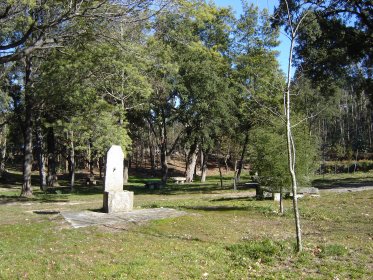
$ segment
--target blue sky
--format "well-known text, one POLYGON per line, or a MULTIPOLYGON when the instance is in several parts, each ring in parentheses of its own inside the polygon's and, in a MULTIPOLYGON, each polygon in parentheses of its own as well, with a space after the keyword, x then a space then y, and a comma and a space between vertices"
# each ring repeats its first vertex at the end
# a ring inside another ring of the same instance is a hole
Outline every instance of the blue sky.
MULTIPOLYGON (((278 60, 283 71, 286 73, 288 64, 288 53, 290 44, 289 40, 285 35, 281 34, 279 39, 281 43, 277 49, 279 52, 278 60)), ((219 6, 231 6, 236 13, 236 16, 239 16, 241 14, 242 10, 241 0, 212 0, 219 6)), ((252 3, 262 9, 267 8, 272 14, 274 7, 278 5, 278 0, 247 0, 249 4, 252 3)))

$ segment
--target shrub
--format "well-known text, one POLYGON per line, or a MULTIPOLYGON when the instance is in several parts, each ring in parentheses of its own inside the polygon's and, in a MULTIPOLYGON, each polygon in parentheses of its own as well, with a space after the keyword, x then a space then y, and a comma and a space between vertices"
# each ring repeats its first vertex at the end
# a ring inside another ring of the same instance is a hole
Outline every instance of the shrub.
POLYGON ((347 248, 341 245, 337 244, 329 244, 321 247, 320 257, 335 256, 343 256, 347 254, 348 252, 347 248))
POLYGON ((272 240, 267 239, 262 241, 250 241, 242 243, 232 245, 226 248, 232 253, 232 258, 235 260, 240 260, 244 258, 249 258, 253 260, 261 260, 261 262, 269 263, 273 261, 274 257, 280 255, 281 251, 283 250, 283 246, 280 244, 272 241, 272 240))

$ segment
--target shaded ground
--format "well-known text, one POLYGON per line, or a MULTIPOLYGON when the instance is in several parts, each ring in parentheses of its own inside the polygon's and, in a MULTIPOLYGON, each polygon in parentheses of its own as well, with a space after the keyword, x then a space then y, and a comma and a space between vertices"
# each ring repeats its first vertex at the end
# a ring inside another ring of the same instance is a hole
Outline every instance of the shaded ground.
POLYGON ((335 176, 328 175, 324 177, 320 176, 312 182, 312 186, 317 188, 321 190, 338 192, 357 191, 368 190, 373 189, 373 176, 369 173, 360 173, 355 175, 353 174, 342 174, 335 176))

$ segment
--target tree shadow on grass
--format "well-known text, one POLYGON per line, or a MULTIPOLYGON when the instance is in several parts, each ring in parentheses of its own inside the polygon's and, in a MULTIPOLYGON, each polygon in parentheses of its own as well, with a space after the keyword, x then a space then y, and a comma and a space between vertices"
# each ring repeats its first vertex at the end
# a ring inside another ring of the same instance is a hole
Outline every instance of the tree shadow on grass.
POLYGON ((222 205, 218 205, 216 206, 181 206, 180 208, 186 209, 189 210, 193 210, 210 211, 239 211, 248 210, 251 208, 247 206, 232 206, 222 205))
POLYGON ((230 186, 223 186, 223 189, 220 185, 214 184, 195 184, 168 184, 164 186, 159 189, 150 189, 144 186, 134 185, 129 185, 125 186, 125 190, 132 191, 137 195, 140 194, 147 194, 168 195, 192 194, 207 194, 218 193, 221 191, 231 190, 234 189, 230 186))
POLYGON ((44 196, 37 196, 29 198, 26 198, 18 196, 13 195, 9 196, 4 195, 0 195, 0 205, 4 205, 12 203, 25 203, 30 202, 49 203, 55 203, 68 202, 69 200, 67 197, 63 196, 59 196, 57 197, 48 195, 44 196))
POLYGON ((258 200, 254 197, 256 196, 244 196, 242 197, 224 197, 210 200, 211 202, 228 201, 254 201, 258 200))
POLYGON ((172 205, 159 204, 155 203, 149 206, 149 208, 161 208, 159 207, 168 208, 177 208, 181 210, 191 210, 204 211, 211 212, 216 211, 214 212, 233 211, 252 211, 260 213, 268 214, 269 213, 273 213, 273 210, 271 206, 259 205, 177 205, 177 206, 170 204, 172 205))
POLYGON ((22 186, 23 182, 23 175, 21 174, 10 172, 6 172, 0 180, 1 187, 3 188, 7 188, 11 189, 12 188, 22 186))
POLYGON ((314 187, 321 189, 328 189, 349 188, 354 188, 369 187, 373 187, 373 177, 368 176, 365 178, 348 178, 340 179, 342 178, 323 179, 319 179, 313 180, 312 185, 314 187))

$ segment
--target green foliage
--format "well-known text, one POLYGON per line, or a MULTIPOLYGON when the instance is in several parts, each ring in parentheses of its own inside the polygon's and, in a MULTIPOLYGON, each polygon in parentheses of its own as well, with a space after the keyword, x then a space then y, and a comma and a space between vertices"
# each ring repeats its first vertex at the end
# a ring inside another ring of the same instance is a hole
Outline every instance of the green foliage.
POLYGON ((373 170, 373 161, 371 160, 357 160, 359 161, 351 160, 342 160, 340 161, 326 161, 320 162, 321 167, 320 168, 321 173, 324 174, 349 173, 358 172, 368 172, 372 170, 373 170))
POLYGON ((345 246, 338 244, 327 244, 329 245, 321 246, 320 248, 321 252, 320 253, 320 257, 328 257, 335 256, 339 257, 347 255, 348 251, 348 250, 345 246))
POLYGON ((282 253, 283 249, 283 245, 281 243, 275 242, 269 239, 267 239, 260 241, 248 241, 243 243, 230 245, 226 248, 232 253, 232 258, 236 260, 242 260, 246 258, 249 258, 256 261, 260 261, 264 263, 269 263, 273 262, 274 258, 278 257, 282 253))
MULTIPOLYGON (((296 91, 302 93, 294 97, 297 111, 301 111, 312 117, 308 121, 313 132, 320 135, 323 147, 334 147, 340 144, 345 151, 350 149, 362 153, 372 151, 372 139, 369 126, 372 107, 372 64, 373 58, 372 47, 372 24, 371 1, 367 0, 361 1, 319 1, 315 0, 307 1, 282 0, 277 7, 272 21, 275 26, 282 25, 290 35, 290 30, 287 26, 288 20, 288 7, 291 20, 297 23, 303 20, 296 37, 295 57, 294 63, 297 68, 294 81, 296 91)), ((327 148, 323 151, 329 155, 327 148)))
POLYGON ((57 132, 61 133, 56 135, 62 138, 69 132, 73 132, 75 144, 75 149, 78 151, 86 151, 89 143, 94 152, 94 158, 98 158, 105 155, 111 145, 120 145, 122 148, 125 154, 131 144, 131 140, 128 135, 127 130, 127 124, 119 121, 118 112, 116 112, 115 108, 104 101, 98 101, 87 111, 82 112, 82 115, 77 115, 71 118, 69 122, 58 121, 51 126, 57 127, 57 132))
MULTIPOLYGON (((279 190, 280 188, 289 189, 291 185, 291 179, 288 170, 288 163, 287 144, 284 123, 280 120, 273 117, 268 120, 272 123, 263 124, 254 128, 250 135, 250 157, 253 164, 253 170, 258 172, 260 183, 275 190, 279 190)), ((296 168, 297 178, 300 186, 307 186, 310 182, 310 177, 316 169, 316 164, 318 156, 318 148, 317 138, 310 135, 308 128, 304 122, 293 128, 293 135, 296 147, 296 168)), ((293 123, 297 123, 295 119, 293 123)))

